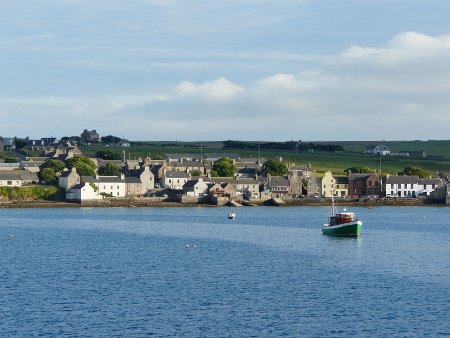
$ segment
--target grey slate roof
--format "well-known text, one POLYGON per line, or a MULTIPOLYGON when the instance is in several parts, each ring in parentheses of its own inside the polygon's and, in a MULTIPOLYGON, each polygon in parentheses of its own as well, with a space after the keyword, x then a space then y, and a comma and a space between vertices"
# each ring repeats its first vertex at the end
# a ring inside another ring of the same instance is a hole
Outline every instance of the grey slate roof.
POLYGON ((419 184, 426 185, 437 185, 442 184, 442 180, 438 178, 433 178, 429 179, 419 179, 419 184))
POLYGON ((336 184, 348 184, 349 182, 349 181, 348 177, 336 177, 335 180, 336 180, 336 184))
POLYGON ((20 164, 21 163, 0 163, 0 168, 19 168, 20 164))
POLYGON ((417 176, 389 176, 386 180, 386 184, 415 184, 419 183, 419 177, 417 176))
POLYGON ((5 171, 0 171, 0 180, 9 180, 30 181, 34 181, 38 182, 39 180, 38 175, 29 171, 25 170, 3 170, 5 171))
POLYGON ((269 183, 271 187, 285 187, 289 186, 289 181, 287 178, 280 176, 272 176, 270 177, 270 181, 269 183))

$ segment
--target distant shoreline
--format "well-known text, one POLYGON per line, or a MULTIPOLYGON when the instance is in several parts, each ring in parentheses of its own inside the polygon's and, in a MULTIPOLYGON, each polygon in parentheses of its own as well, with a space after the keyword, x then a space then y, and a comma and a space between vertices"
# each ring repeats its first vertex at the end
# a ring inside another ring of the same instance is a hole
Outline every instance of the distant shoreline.
MULTIPOLYGON (((0 200, 0 208, 81 208, 85 207, 102 208, 156 208, 179 207, 191 208, 200 207, 210 207, 212 208, 223 207, 227 208, 229 206, 219 206, 211 204, 199 203, 184 203, 173 201, 122 199, 115 199, 105 201, 80 203, 57 201, 46 201, 42 200, 24 201, 16 200, 12 201, 8 200, 0 200)), ((414 207, 421 206, 446 206, 445 204, 431 203, 426 203, 425 201, 417 199, 392 199, 384 198, 375 200, 336 200, 337 206, 366 207, 399 206, 410 206, 414 207)), ((330 206, 330 200, 293 199, 287 201, 278 207, 320 206, 330 206)), ((244 206, 242 207, 272 206, 276 206, 267 201, 263 202, 259 201, 251 201, 252 206, 244 206)))

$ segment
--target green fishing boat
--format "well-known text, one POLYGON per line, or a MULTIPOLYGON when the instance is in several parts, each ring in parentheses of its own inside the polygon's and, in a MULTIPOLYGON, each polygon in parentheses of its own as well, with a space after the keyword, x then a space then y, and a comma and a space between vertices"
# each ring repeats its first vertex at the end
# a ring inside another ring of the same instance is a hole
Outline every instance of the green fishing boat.
POLYGON ((329 222, 322 225, 322 233, 326 235, 342 236, 357 237, 361 235, 362 221, 355 218, 355 213, 351 212, 347 212, 344 208, 342 212, 336 213, 336 209, 334 203, 334 199, 332 199, 332 213, 329 218, 329 222))

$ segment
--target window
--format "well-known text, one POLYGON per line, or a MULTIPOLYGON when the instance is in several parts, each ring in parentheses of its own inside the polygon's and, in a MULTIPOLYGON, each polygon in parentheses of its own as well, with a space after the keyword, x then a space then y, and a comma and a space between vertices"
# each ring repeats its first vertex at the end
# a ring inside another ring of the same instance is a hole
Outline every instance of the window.
POLYGON ((12 185, 12 181, 7 181, 7 185, 12 185))
POLYGON ((398 184, 398 188, 400 189, 401 188, 401 184, 398 184))
POLYGON ((372 181, 367 182, 369 183, 369 186, 372 186, 372 181))
POLYGON ((407 189, 407 184, 404 184, 404 189, 407 189))

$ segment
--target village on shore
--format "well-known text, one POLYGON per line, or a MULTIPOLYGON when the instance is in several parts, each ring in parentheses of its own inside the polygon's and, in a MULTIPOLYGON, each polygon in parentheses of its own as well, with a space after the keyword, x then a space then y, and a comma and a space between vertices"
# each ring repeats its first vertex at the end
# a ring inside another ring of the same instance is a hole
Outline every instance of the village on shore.
MULTIPOLYGON (((0 187, 23 189, 35 186, 58 186, 62 196, 58 202, 68 202, 81 205, 120 206, 173 205, 259 205, 263 204, 282 205, 303 205, 328 203, 332 196, 342 203, 364 203, 374 205, 395 205, 450 204, 449 176, 443 175, 421 179, 418 175, 381 176, 380 172, 366 173, 356 173, 349 171, 347 176, 334 177, 330 170, 319 177, 310 164, 301 165, 283 162, 282 158, 267 161, 262 158, 244 158, 234 153, 214 153, 186 154, 168 153, 162 158, 126 158, 126 149, 131 145, 124 139, 119 144, 124 150, 122 159, 92 158, 86 158, 75 142, 53 138, 43 138, 39 140, 28 140, 27 148, 41 151, 40 157, 26 157, 20 161, 9 163, 0 163, 0 187)), ((84 130, 80 137, 84 143, 98 142, 100 138, 97 132, 84 130)), ((9 139, 0 138, 0 151, 9 150, 14 146, 9 139)), ((381 147, 372 147, 371 151, 387 151, 381 147)), ((0 202, 11 201, 0 196, 0 202)), ((19 204, 26 205, 28 201, 22 200, 19 204)), ((39 205, 29 200, 30 205, 39 205)))

